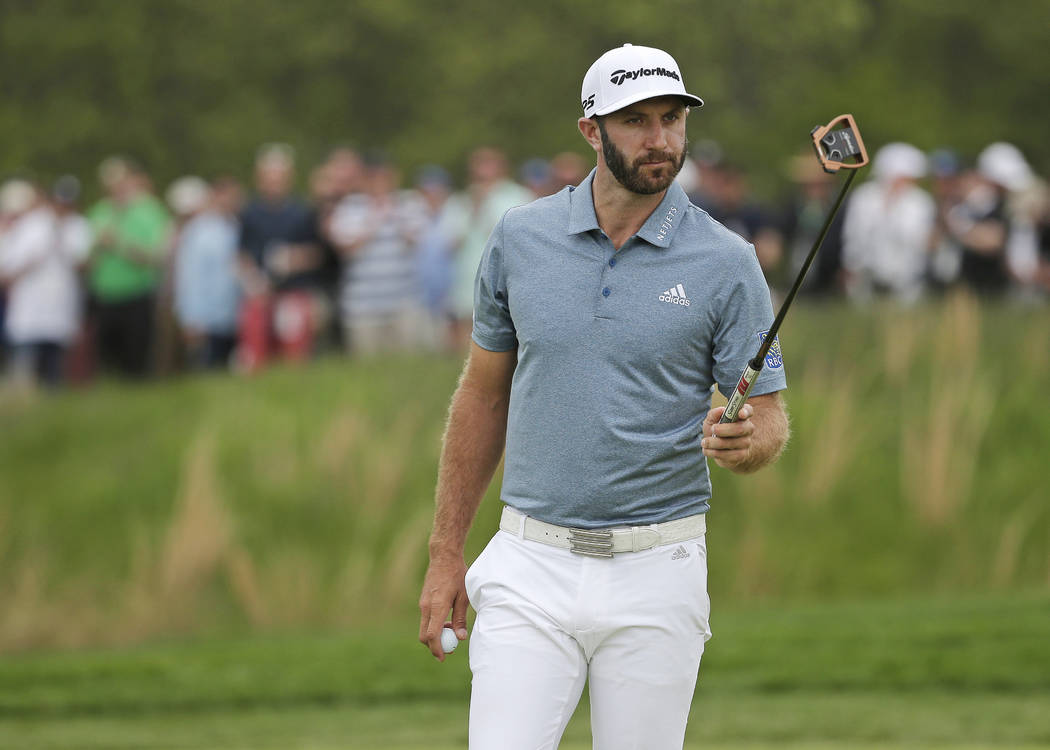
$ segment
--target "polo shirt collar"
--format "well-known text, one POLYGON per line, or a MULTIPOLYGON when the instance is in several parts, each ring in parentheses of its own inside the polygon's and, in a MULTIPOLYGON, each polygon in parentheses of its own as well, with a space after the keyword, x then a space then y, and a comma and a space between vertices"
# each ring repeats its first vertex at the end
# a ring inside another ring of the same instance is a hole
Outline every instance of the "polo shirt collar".
POLYGON ((688 197, 677 181, 673 181, 667 190, 663 199, 656 209, 652 212, 638 232, 637 236, 653 245, 663 248, 669 247, 678 228, 684 219, 689 203, 688 197))
MULTIPOLYGON (((669 246, 684 217, 689 204, 689 198, 678 182, 674 181, 666 192, 664 198, 639 230, 636 235, 654 246, 665 248, 669 246)), ((575 234, 600 229, 593 203, 592 184, 597 169, 592 169, 591 173, 569 194, 570 207, 568 234, 575 234)))
POLYGON ((569 194, 570 208, 568 234, 578 234, 600 228, 593 203, 592 184, 596 171, 595 167, 586 178, 573 190, 569 194))

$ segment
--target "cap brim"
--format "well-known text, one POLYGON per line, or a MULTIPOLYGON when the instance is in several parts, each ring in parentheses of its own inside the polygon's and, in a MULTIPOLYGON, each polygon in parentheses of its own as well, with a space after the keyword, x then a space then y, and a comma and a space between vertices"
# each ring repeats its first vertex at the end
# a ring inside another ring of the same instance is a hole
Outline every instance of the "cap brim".
POLYGON ((666 91, 648 91, 625 97, 591 113, 591 116, 602 116, 624 108, 639 101, 666 96, 675 96, 681 98, 691 107, 700 107, 704 106, 703 100, 696 96, 678 91, 668 90, 666 91))

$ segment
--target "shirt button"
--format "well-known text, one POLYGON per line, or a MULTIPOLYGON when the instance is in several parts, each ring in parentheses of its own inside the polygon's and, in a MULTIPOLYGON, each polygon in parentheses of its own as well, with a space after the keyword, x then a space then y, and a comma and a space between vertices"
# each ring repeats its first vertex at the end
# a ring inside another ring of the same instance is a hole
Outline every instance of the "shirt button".
POLYGON ((616 264, 616 260, 615 258, 611 258, 609 261, 609 265, 610 267, 614 267, 616 264))
POLYGON ((603 296, 608 297, 611 293, 611 291, 609 287, 605 287, 602 291, 603 296))

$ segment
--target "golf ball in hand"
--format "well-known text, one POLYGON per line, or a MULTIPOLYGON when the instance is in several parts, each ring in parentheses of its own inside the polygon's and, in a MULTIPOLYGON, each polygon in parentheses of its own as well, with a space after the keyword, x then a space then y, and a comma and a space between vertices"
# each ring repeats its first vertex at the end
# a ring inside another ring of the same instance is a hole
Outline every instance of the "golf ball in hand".
POLYGON ((444 653, 452 653, 457 648, 459 641, 454 631, 450 628, 443 628, 441 635, 441 642, 444 653))

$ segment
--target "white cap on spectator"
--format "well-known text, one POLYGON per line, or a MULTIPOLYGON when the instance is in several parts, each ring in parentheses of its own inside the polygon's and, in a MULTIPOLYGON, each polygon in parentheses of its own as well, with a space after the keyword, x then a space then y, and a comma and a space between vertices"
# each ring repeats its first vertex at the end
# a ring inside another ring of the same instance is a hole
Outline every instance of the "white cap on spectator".
POLYGON ((639 101, 650 98, 670 95, 682 97, 690 106, 703 107, 703 100, 686 92, 678 64, 670 54, 655 48, 626 44, 605 53, 595 61, 585 75, 582 87, 582 104, 585 117, 605 115, 639 101))
POLYGON ((878 180, 885 181, 901 178, 919 179, 927 175, 927 162, 925 154, 917 148, 909 144, 897 142, 885 145, 876 153, 873 162, 873 173, 878 180))
POLYGON ((185 176, 177 179, 171 184, 165 194, 166 202, 177 215, 186 216, 201 210, 208 201, 210 190, 206 181, 196 176, 185 176))
POLYGON ((0 189, 0 215, 11 215, 23 213, 32 206, 36 198, 36 191, 30 183, 24 180, 13 179, 4 183, 0 189))
POLYGON ((986 147, 979 156, 977 162, 977 171, 987 179, 998 184, 1011 191, 1019 191, 1028 187, 1032 180, 1033 174, 1031 168, 1018 148, 1006 142, 997 142, 986 147))

